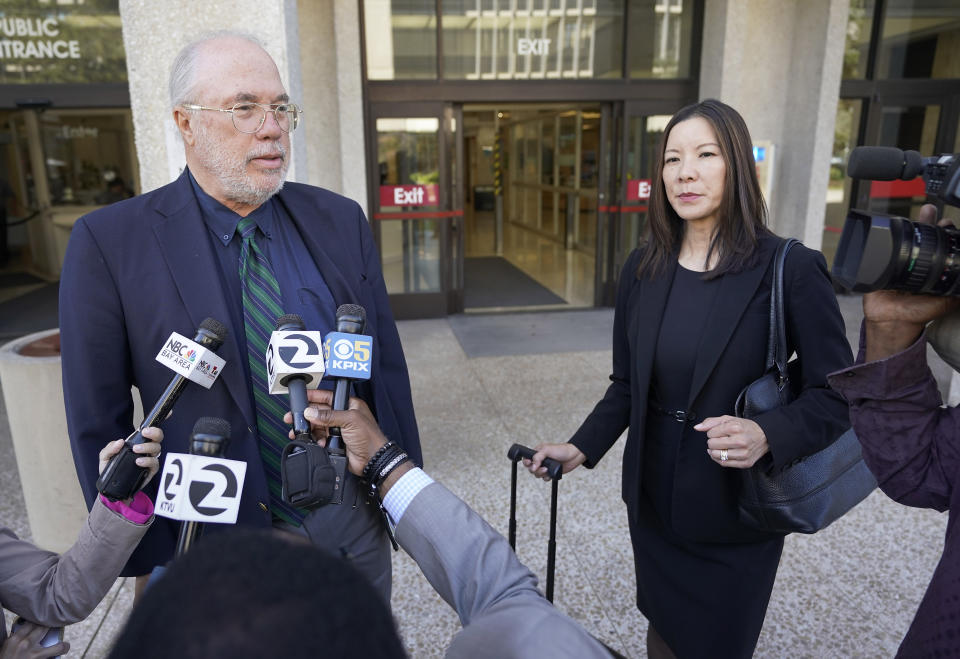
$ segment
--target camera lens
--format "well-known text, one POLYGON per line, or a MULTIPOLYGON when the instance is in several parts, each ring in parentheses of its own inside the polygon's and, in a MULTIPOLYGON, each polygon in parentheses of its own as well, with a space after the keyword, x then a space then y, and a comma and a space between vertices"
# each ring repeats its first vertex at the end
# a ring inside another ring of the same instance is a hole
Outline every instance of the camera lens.
POLYGON ((960 296, 960 235, 960 231, 952 228, 943 228, 917 224, 921 227, 923 232, 929 234, 931 239, 926 239, 920 250, 919 259, 929 254, 931 259, 929 266, 930 275, 927 280, 927 284, 920 292, 941 296, 960 296), (935 238, 936 244, 925 249, 924 247, 931 242, 935 238))
POLYGON ((960 230, 917 223, 905 218, 870 214, 852 209, 847 219, 832 270, 835 279, 842 287, 859 292, 887 289, 943 296, 960 296, 960 230))

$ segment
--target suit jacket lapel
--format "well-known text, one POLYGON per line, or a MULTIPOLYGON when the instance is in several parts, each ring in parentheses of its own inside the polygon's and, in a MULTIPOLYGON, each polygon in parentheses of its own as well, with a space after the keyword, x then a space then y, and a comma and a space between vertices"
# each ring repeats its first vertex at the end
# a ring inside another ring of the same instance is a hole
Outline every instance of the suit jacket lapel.
MULTIPOLYGON (((350 285, 333 258, 324 238, 333 235, 332 229, 338 218, 331 217, 329 209, 321 207, 297 188, 286 187, 276 196, 296 226, 307 248, 338 306, 342 304, 361 304, 358 294, 350 285)), ((362 264, 357 264, 357 269, 361 270, 362 264)))
POLYGON ((635 328, 630 335, 635 337, 636 344, 631 347, 634 355, 637 381, 641 388, 638 393, 643 397, 645 393, 649 393, 649 383, 652 377, 653 365, 659 334, 668 297, 677 267, 677 261, 674 255, 669 261, 664 273, 654 279, 642 278, 639 283, 639 302, 634 304, 635 314, 634 318, 635 328))
MULTIPOLYGON (((220 283, 215 256, 211 251, 202 216, 185 169, 179 180, 156 202, 154 208, 160 215, 153 227, 163 256, 193 325, 193 332, 205 318, 211 317, 227 325, 231 334, 217 352, 227 363, 220 377, 250 425, 255 424, 242 364, 247 355, 240 355, 239 343, 233 333, 245 331, 243 327, 229 327, 231 317, 220 283)), ((187 338, 194 338, 192 332, 187 338)))
POLYGON ((692 379, 688 405, 693 405, 716 365, 722 353, 739 324, 740 319, 764 278, 777 241, 773 240, 761 240, 759 247, 760 252, 759 261, 755 267, 733 274, 724 275, 720 284, 720 289, 706 322, 698 350, 692 379))

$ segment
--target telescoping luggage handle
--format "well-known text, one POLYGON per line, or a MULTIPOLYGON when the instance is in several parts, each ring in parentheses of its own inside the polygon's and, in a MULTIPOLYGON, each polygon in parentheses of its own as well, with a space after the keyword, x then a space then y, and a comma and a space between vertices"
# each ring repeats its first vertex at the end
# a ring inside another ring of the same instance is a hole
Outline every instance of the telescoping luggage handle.
MULTIPOLYGON (((552 603, 553 597, 556 545, 556 526, 558 483, 562 476, 562 464, 550 458, 544 458, 542 465, 547 468, 547 474, 552 482, 550 524, 549 533, 547 575, 546 582, 546 599, 552 603)), ((509 545, 515 550, 516 530, 516 509, 517 465, 521 458, 532 459, 536 452, 531 448, 518 444, 513 444, 508 451, 508 456, 512 463, 509 532, 509 545)))
MULTIPOLYGON (((550 458, 544 458, 542 465, 547 468, 547 474, 552 482, 550 529, 549 534, 546 597, 548 601, 553 602, 553 597, 556 543, 556 526, 558 483, 562 476, 562 463, 550 458)), ((509 527, 509 541, 511 548, 515 549, 517 464, 522 458, 531 459, 535 453, 534 449, 518 444, 513 444, 508 451, 508 456, 512 463, 510 512, 509 527)), ((596 639, 610 654, 613 659, 627 659, 600 639, 596 639)))

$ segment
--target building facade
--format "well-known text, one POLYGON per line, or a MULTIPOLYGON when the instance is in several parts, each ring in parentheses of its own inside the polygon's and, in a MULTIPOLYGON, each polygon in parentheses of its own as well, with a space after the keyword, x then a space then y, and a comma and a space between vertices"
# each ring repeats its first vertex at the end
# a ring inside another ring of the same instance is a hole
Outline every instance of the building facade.
POLYGON ((170 114, 165 85, 170 61, 184 43, 203 32, 232 28, 257 35, 275 58, 291 96, 306 112, 295 136, 290 178, 326 187, 360 201, 372 223, 396 316, 423 317, 478 310, 574 308, 611 304, 621 265, 643 230, 656 145, 672 112, 701 98, 716 97, 741 110, 751 130, 773 229, 832 255, 849 207, 913 214, 923 199, 922 188, 853 182, 842 174, 850 149, 861 144, 893 145, 926 153, 957 151, 960 98, 960 6, 946 0, 269 0, 264 1, 20 0, 0 9, 0 51, 3 73, 0 113, 7 129, 5 174, 25 201, 41 211, 29 234, 10 236, 28 248, 37 268, 55 275, 71 222, 96 199, 92 181, 109 190, 109 178, 121 177, 135 194, 170 182, 183 167, 183 153, 170 114), (97 38, 71 37, 68 22, 114 31, 97 38))

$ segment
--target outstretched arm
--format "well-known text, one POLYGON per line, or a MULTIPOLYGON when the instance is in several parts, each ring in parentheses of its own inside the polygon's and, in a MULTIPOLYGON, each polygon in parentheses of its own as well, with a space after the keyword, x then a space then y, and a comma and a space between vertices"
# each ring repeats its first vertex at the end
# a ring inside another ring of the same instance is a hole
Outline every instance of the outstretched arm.
MULTIPOLYGON (((390 516, 396 522, 396 539, 418 565, 426 578, 442 598, 455 609, 465 629, 454 642, 447 656, 475 656, 481 646, 485 656, 512 657, 527 656, 538 647, 550 655, 563 648, 565 656, 590 657, 610 657, 605 649, 575 622, 560 613, 538 591, 536 578, 518 559, 507 541, 461 499, 408 463, 396 469, 386 480, 378 492, 390 516)), ((338 412, 329 409, 330 392, 312 389, 307 395, 317 406, 306 413, 319 438, 323 438, 329 426, 340 426, 352 472, 359 475, 367 461, 386 441, 363 402, 351 398, 350 410, 338 412)))
MULTIPOLYGON (((139 492, 130 505, 134 512, 121 514, 107 507, 101 497, 97 497, 76 543, 62 555, 43 550, 19 538, 6 527, 0 527, 0 600, 4 607, 33 622, 52 627, 75 623, 89 615, 110 589, 131 554, 149 527, 149 523, 137 523, 126 516, 137 517, 137 513, 148 518, 152 513, 152 506, 145 494, 139 492)), ((152 478, 159 466, 158 458, 162 433, 158 428, 146 428, 143 434, 152 440, 138 446, 133 450, 144 455, 136 459, 138 464, 149 469, 152 478)), ((107 445, 100 453, 101 469, 120 448, 122 440, 107 445)))

